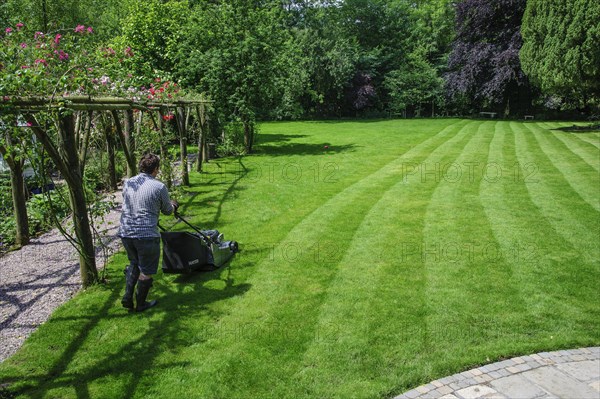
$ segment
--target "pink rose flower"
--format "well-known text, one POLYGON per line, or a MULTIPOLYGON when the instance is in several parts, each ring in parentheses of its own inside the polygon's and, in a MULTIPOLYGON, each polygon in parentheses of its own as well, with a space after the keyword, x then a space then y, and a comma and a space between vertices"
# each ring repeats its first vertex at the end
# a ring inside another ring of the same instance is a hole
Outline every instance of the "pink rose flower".
POLYGON ((85 29, 85 26, 83 25, 77 25, 75 29, 74 30, 75 33, 83 33, 85 29))

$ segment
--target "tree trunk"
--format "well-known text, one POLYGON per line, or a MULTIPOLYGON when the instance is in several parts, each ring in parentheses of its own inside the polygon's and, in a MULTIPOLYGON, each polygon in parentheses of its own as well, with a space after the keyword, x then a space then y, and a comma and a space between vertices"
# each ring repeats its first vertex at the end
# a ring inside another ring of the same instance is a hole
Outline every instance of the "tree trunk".
POLYGON ((172 179, 171 166, 168 159, 168 152, 165 141, 166 141, 164 133, 164 115, 163 111, 159 111, 159 136, 160 148, 161 168, 164 172, 164 183, 168 189, 171 189, 172 183, 172 179))
POLYGON ((187 156, 187 132, 185 120, 185 112, 182 107, 178 107, 176 111, 177 118, 177 124, 179 133, 180 143, 180 156, 182 179, 182 186, 190 186, 189 179, 187 156))
POLYGON ((72 114, 59 114, 59 131, 62 141, 64 166, 66 166, 67 172, 65 179, 69 187, 70 193, 71 205, 73 213, 72 217, 75 233, 79 244, 80 264, 80 270, 83 287, 87 287, 98 282, 98 274, 95 262, 95 250, 88 215, 86 200, 83 185, 83 175, 79 163, 79 156, 75 140, 74 129, 74 119, 72 114))
POLYGON ((105 131, 105 137, 107 150, 108 160, 108 180, 110 190, 117 191, 118 185, 116 173, 115 154, 115 141, 110 128, 110 124, 104 127, 105 131))
MULTIPOLYGON (((15 215, 16 232, 15 235, 15 243, 19 248, 27 244, 30 238, 29 234, 28 217, 26 205, 26 189, 23 174, 23 170, 24 162, 21 160, 15 160, 6 150, 3 146, 0 146, 0 151, 10 169, 12 198, 15 215)), ((10 136, 7 136, 8 144, 11 144, 10 136)))
POLYGON ((205 148, 207 131, 206 130, 206 113, 204 105, 196 106, 196 113, 198 121, 199 126, 198 149, 198 154, 196 166, 196 172, 202 172, 202 163, 206 160, 205 155, 205 148))
POLYGON ((15 241, 16 245, 20 247, 27 244, 29 241, 29 233, 28 218, 26 206, 23 172, 23 163, 20 161, 16 161, 11 169, 11 183, 13 204, 13 208, 15 213, 16 229, 16 234, 15 241))
POLYGON ((252 127, 249 121, 244 119, 243 123, 244 135, 244 140, 246 151, 249 155, 251 153, 253 144, 254 134, 252 127))
POLYGON ((117 136, 120 142, 124 152, 125 157, 127 162, 128 170, 135 171, 137 170, 136 163, 134 156, 129 150, 129 148, 125 134, 121 126, 117 110, 112 110, 111 112, 115 123, 115 127, 117 132, 117 136))
MULTIPOLYGON (((80 248, 79 254, 80 272, 83 287, 87 287, 98 282, 98 274, 95 262, 95 250, 89 220, 85 196, 82 183, 75 187, 69 187, 71 204, 73 212, 72 218, 74 225, 75 234, 79 242, 80 248)), ((81 180, 81 175, 75 178, 81 180)))
MULTIPOLYGON (((134 121, 133 110, 125 110, 124 131, 124 145, 127 146, 128 152, 130 157, 134 159, 133 166, 135 166, 135 153, 134 130, 134 121)), ((137 172, 137 169, 134 167, 132 170, 132 163, 128 162, 127 165, 127 176, 130 177, 134 176, 137 172)))
POLYGON ((46 131, 40 128, 36 119, 30 114, 23 115, 31 124, 31 128, 63 176, 69 188, 75 234, 77 239, 73 244, 80 254, 80 267, 81 279, 83 287, 87 287, 98 282, 98 273, 95 262, 95 251, 89 222, 83 183, 83 174, 81 170, 78 151, 78 146, 75 140, 73 115, 69 113, 58 113, 60 143, 56 144, 51 140, 46 131))

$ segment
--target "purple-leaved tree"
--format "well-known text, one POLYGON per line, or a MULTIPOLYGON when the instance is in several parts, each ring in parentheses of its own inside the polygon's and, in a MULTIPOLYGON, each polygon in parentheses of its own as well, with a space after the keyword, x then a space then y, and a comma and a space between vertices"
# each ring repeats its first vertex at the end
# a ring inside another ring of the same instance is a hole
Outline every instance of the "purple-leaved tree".
POLYGON ((486 109, 492 109, 505 115, 529 113, 531 101, 531 88, 527 78, 521 68, 519 54, 522 43, 520 27, 527 0, 463 0, 456 4, 456 27, 457 33, 448 62, 449 72, 445 75, 447 96, 463 113, 486 109))

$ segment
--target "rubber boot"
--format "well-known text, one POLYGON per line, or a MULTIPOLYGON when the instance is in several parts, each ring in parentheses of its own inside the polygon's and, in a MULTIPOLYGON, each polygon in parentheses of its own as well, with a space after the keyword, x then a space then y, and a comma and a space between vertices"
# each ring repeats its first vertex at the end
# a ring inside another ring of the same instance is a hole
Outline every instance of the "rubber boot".
POLYGON ((152 278, 144 280, 139 280, 138 282, 136 296, 136 311, 139 312, 145 311, 147 309, 156 305, 158 301, 154 300, 146 303, 146 299, 153 282, 152 278))
POLYGON ((124 271, 126 278, 126 282, 125 293, 121 301, 123 307, 133 310, 134 306, 133 300, 133 296, 140 272, 139 268, 137 266, 129 265, 124 271))

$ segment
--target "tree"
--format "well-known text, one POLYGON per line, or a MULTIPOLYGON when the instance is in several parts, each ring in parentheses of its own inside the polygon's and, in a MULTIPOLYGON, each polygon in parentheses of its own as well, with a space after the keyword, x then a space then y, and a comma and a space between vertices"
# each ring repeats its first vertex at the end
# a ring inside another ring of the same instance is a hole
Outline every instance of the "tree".
POLYGON ((506 115, 528 109, 531 99, 531 89, 527 78, 521 68, 519 56, 522 41, 520 31, 521 20, 525 8, 526 0, 463 0, 456 5, 456 17, 457 33, 448 62, 449 73, 445 76, 448 97, 456 103, 463 102, 463 111, 484 107, 493 107, 506 115))
POLYGON ((28 243, 30 238, 29 231, 28 216, 26 206, 26 187, 23 175, 26 155, 27 141, 27 136, 23 132, 24 129, 19 126, 15 117, 6 115, 0 122, 0 153, 10 169, 12 200, 16 226, 15 237, 15 246, 20 247, 28 243))
POLYGON ((138 64, 132 65, 137 75, 153 73, 158 70, 167 75, 171 73, 174 68, 174 64, 179 47, 183 37, 183 29, 190 14, 190 8, 187 0, 168 1, 156 0, 147 0, 145 1, 130 1, 127 10, 127 14, 122 21, 122 37, 114 39, 118 43, 126 43, 139 55, 138 64))
POLYGON ((183 84, 209 94, 217 105, 216 109, 221 115, 242 122, 244 134, 244 145, 247 152, 251 152, 254 142, 254 122, 261 109, 271 108, 276 100, 276 80, 282 73, 277 67, 277 61, 286 38, 282 17, 282 10, 280 2, 275 0, 255 2, 236 1, 218 1, 203 3, 196 7, 189 23, 186 27, 185 39, 179 47, 177 73, 183 84))
POLYGON ((425 57, 425 49, 423 47, 421 51, 417 50, 410 54, 406 62, 402 68, 393 71, 386 75, 384 83, 390 94, 389 110, 395 113, 403 112, 405 114, 408 107, 415 106, 415 114, 420 115, 421 108, 421 104, 426 103, 431 104, 431 115, 435 116, 435 105, 440 105, 443 94, 443 81, 439 76, 436 70, 425 57))
POLYGON ((46 32, 70 28, 83 23, 90 25, 97 29, 99 33, 95 36, 95 40, 105 40, 119 34, 121 26, 121 19, 126 15, 127 7, 122 3, 134 0, 4 0, 0 6, 0 26, 9 26, 21 21, 27 21, 28 25, 32 30, 46 32))
POLYGON ((597 0, 528 0, 521 30, 524 42, 520 54, 524 70, 535 84, 539 86, 544 93, 564 97, 572 105, 585 107, 592 100, 598 101, 600 96, 600 4, 597 0))

